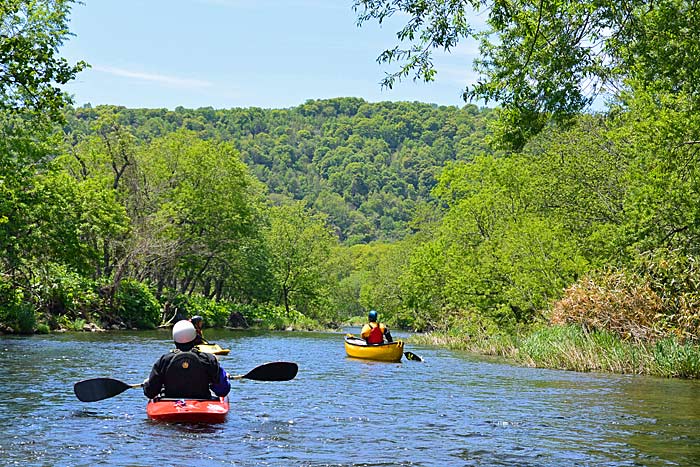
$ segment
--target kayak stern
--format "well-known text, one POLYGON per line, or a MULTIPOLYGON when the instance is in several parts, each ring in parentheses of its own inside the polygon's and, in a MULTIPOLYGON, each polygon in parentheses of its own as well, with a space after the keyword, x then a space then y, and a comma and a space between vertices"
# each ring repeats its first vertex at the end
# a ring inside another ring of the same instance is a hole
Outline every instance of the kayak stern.
POLYGON ((170 422, 205 423, 220 423, 224 422, 229 410, 229 401, 227 397, 222 397, 217 400, 168 399, 150 400, 147 405, 147 414, 150 419, 159 421, 170 422))
POLYGON ((397 341, 390 343, 377 344, 373 345, 369 345, 362 339, 354 337, 345 337, 345 349, 348 356, 355 358, 389 362, 400 362, 403 354, 404 345, 403 341, 397 341))

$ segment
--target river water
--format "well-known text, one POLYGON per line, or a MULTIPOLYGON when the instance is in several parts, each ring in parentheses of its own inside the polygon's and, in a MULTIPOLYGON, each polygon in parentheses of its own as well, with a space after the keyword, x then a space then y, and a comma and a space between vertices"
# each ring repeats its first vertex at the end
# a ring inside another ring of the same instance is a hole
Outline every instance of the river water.
POLYGON ((255 465, 292 466, 700 466, 700 382, 524 368, 443 349, 406 346, 425 358, 425 362, 380 363, 346 358, 341 333, 273 333, 206 330, 205 337, 231 349, 229 356, 221 356, 221 363, 230 374, 243 374, 263 362, 285 360, 299 363, 299 373, 292 382, 232 381, 231 410, 226 423, 211 426, 155 423, 145 417, 145 399, 140 389, 131 389, 113 398, 86 404, 75 399, 73 384, 82 379, 106 376, 137 384, 147 376, 154 361, 171 347, 168 331, 84 333, 24 337, 0 336, 0 412, 1 418, 0 465, 43 466, 251 466, 255 465))

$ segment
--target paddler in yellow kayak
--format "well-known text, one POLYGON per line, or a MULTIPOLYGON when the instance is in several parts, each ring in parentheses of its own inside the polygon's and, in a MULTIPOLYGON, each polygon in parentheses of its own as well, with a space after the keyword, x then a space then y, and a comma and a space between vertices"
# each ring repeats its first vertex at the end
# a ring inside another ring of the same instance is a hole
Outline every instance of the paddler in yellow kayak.
POLYGON ((365 323, 361 331, 361 337, 369 344, 383 344, 385 337, 388 343, 394 342, 388 328, 382 323, 378 323, 378 315, 375 310, 371 310, 368 315, 368 323, 365 323))

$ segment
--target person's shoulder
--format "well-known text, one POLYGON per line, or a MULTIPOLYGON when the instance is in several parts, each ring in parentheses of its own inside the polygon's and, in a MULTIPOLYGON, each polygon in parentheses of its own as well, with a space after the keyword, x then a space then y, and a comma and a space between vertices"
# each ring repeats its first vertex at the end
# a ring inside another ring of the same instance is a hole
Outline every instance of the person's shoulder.
POLYGON ((174 349, 162 354, 158 359, 157 362, 161 362, 169 360, 175 356, 176 354, 176 350, 174 349))
POLYGON ((198 349, 193 349, 192 352, 196 354, 200 359, 212 362, 218 362, 218 360, 214 354, 206 352, 199 351, 198 349))

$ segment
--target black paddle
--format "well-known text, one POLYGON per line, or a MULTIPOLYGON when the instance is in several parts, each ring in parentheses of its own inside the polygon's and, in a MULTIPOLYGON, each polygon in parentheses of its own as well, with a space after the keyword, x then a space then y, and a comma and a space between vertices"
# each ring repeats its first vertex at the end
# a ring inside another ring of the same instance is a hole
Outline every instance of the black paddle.
MULTIPOLYGON (((112 378, 95 378, 85 380, 75 383, 74 390, 76 397, 83 402, 93 402, 116 396, 128 389, 142 387, 143 383, 133 384, 128 384, 112 378)), ((287 381, 293 379, 296 375, 298 371, 298 364, 291 362, 271 362, 258 366, 244 375, 229 376, 229 379, 248 379, 260 381, 287 381)))
POLYGON ((420 356, 412 352, 408 351, 404 352, 404 354, 407 359, 407 360, 411 360, 415 361, 424 362, 424 359, 420 356))
POLYGON ((255 368, 244 375, 229 376, 229 379, 247 379, 261 381, 287 381, 293 379, 296 375, 298 371, 298 364, 291 362, 268 362, 255 368))
POLYGON ((113 397, 123 392, 128 389, 141 387, 143 383, 135 384, 128 384, 118 380, 110 378, 94 378, 75 383, 74 390, 77 398, 83 402, 93 402, 113 397))

